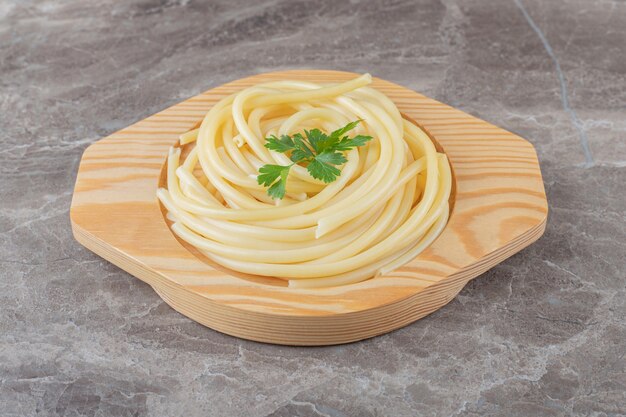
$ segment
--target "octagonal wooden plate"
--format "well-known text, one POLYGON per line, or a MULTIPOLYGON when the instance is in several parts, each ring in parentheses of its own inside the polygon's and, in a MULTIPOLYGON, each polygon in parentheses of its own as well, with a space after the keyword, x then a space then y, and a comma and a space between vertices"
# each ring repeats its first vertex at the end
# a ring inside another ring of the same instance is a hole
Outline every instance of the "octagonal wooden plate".
POLYGON ((281 79, 294 79, 318 82, 336 82, 356 77, 353 73, 331 71, 299 70, 262 74, 231 82, 184 101, 94 143, 84 152, 79 169, 71 207, 71 221, 74 235, 81 244, 152 286, 162 299, 179 312, 215 330, 251 340, 288 345, 326 345, 350 342, 382 334, 406 325, 444 306, 472 279, 538 239, 545 229, 548 208, 537 156, 531 144, 518 136, 458 110, 400 86, 375 78, 373 86, 388 95, 405 115, 419 124, 448 155, 455 175, 451 217, 443 233, 430 247, 410 263, 386 276, 351 285, 319 289, 290 289, 277 280, 235 273, 212 263, 178 240, 170 230, 155 194, 160 181, 169 147, 177 143, 178 136, 196 126, 211 106, 224 96, 258 83, 281 79))

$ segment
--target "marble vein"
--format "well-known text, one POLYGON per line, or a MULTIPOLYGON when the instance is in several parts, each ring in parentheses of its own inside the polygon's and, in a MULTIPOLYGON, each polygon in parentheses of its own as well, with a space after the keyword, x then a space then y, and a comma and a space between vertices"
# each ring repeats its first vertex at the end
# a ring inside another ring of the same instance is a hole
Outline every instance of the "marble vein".
POLYGON ((555 54, 546 36, 534 21, 524 6, 521 0, 513 0, 532 29, 536 33, 550 58, 553 61, 559 82, 561 99, 563 107, 570 117, 573 125, 577 131, 585 160, 585 167, 590 167, 594 165, 594 161, 589 144, 589 141, 583 124, 570 104, 566 81, 558 59, 555 54))

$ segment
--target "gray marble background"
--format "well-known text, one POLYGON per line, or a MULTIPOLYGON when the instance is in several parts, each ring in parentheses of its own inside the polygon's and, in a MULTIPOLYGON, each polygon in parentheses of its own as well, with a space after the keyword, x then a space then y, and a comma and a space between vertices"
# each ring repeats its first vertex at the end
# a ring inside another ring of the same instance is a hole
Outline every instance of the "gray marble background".
POLYGON ((601 0, 286 1, 80 1, 0 0, 0 416, 537 416, 626 416, 626 289, 626 1, 601 0), (391 334, 351 345, 323 348, 292 348, 258 344, 222 335, 188 320, 165 305, 148 286, 77 245, 71 235, 68 212, 77 167, 84 148, 101 137, 190 96, 227 81, 259 72, 286 68, 318 68, 366 71, 402 84, 524 136, 538 148, 551 209, 546 235, 537 243, 470 283, 452 303, 429 317, 391 334))

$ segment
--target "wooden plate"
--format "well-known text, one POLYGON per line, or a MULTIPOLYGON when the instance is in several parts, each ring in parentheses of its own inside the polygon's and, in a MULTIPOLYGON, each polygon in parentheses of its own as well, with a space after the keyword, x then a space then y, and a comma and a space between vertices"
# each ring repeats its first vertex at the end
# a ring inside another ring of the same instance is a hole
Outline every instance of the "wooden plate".
POLYGON ((453 206, 448 224, 438 239, 425 251, 410 263, 388 275, 353 285, 319 289, 290 289, 277 280, 236 273, 214 264, 177 239, 170 230, 156 196, 169 147, 176 143, 180 134, 193 128, 217 101, 227 95, 258 83, 281 79, 293 79, 320 82, 336 82, 356 77, 353 73, 331 71, 299 70, 262 74, 231 82, 184 101, 100 140, 87 148, 81 160, 71 207, 71 222, 75 238, 86 247, 147 283, 173 308, 192 319, 221 332, 252 340, 287 345, 328 345, 350 342, 382 334, 406 325, 444 306, 472 279, 538 239, 544 233, 548 208, 537 156, 531 144, 518 136, 458 110, 400 86, 375 78, 373 85, 392 99, 405 116, 417 122, 449 157, 454 173, 453 206))

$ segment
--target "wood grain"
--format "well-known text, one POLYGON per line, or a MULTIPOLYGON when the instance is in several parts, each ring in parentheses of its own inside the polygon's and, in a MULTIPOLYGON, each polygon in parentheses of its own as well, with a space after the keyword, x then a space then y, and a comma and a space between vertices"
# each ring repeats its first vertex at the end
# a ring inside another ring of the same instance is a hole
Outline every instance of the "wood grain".
POLYGON ((151 285, 166 302, 179 312, 215 330, 251 340, 288 345, 326 345, 350 342, 374 336, 402 327, 444 306, 472 279, 538 239, 544 232, 548 208, 537 157, 532 145, 518 136, 444 104, 387 81, 375 78, 373 86, 389 96, 406 117, 416 121, 449 157, 454 173, 453 207, 448 225, 438 239, 413 261, 386 276, 347 286, 318 289, 289 289, 281 281, 236 273, 212 263, 175 237, 165 221, 156 193, 169 147, 175 144, 180 134, 193 128, 213 104, 225 96, 257 83, 280 79, 294 79, 318 82, 335 82, 353 78, 355 74, 345 72, 302 70, 262 74, 225 84, 171 107, 96 142, 85 151, 79 168, 71 209, 71 222, 75 238, 87 248, 151 285))

